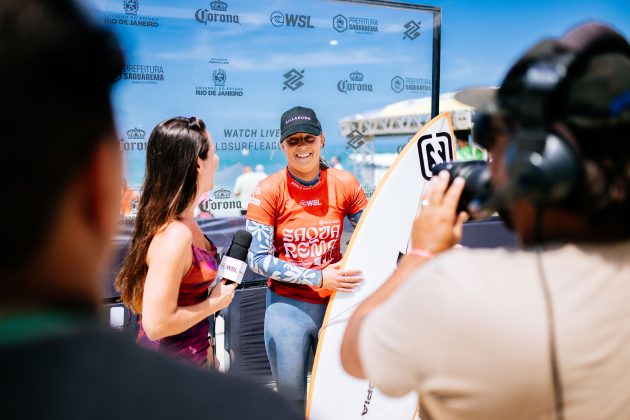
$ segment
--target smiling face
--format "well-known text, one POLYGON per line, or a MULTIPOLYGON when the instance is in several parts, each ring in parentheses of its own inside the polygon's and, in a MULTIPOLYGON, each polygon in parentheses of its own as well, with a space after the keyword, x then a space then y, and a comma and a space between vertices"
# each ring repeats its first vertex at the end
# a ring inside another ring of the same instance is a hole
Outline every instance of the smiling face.
POLYGON ((282 149, 286 155, 289 169, 292 174, 305 181, 309 181, 315 178, 319 171, 319 162, 321 153, 321 149, 325 143, 325 139, 323 133, 318 136, 302 132, 293 134, 286 138, 281 144, 282 149))

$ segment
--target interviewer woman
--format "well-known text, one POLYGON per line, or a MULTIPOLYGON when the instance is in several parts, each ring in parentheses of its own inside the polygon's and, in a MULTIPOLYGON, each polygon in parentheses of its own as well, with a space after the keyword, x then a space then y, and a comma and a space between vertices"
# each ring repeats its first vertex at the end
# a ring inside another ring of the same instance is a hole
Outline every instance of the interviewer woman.
POLYGON ((203 121, 197 118, 176 117, 161 122, 153 130, 148 141, 146 175, 130 247, 116 282, 124 303, 141 316, 139 342, 199 365, 207 365, 209 344, 208 340, 209 316, 230 304, 237 284, 227 285, 222 281, 215 284, 217 273, 216 249, 194 220, 194 206, 199 195, 212 189, 219 158, 203 121))

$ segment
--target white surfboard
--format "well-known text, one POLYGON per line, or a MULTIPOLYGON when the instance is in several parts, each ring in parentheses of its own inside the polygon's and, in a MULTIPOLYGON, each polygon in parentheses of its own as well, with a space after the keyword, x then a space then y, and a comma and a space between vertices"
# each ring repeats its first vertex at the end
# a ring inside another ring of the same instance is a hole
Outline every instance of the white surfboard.
POLYGON ((379 419, 385 420, 413 419, 417 408, 417 395, 413 392, 402 398, 390 398, 378 391, 369 381, 354 379, 343 370, 340 359, 340 346, 349 318, 360 303, 382 285, 395 269, 399 255, 407 251, 413 221, 418 212, 421 196, 430 177, 432 165, 455 159, 455 139, 448 114, 444 112, 426 124, 408 143, 379 183, 354 232, 342 261, 342 268, 361 268, 366 280, 359 289, 351 293, 336 293, 332 296, 324 319, 312 372, 306 412, 307 420, 324 420, 379 419))

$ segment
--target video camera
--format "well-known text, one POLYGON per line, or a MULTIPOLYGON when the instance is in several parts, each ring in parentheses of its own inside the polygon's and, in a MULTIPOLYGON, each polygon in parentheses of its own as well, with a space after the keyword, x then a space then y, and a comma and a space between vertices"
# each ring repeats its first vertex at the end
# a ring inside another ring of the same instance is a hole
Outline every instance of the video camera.
POLYGON ((432 169, 432 173, 435 175, 444 170, 450 174, 449 187, 455 178, 459 176, 465 180, 465 184, 457 208, 457 213, 464 211, 468 213, 472 219, 481 219, 490 217, 495 211, 493 204, 494 191, 491 184, 490 170, 486 161, 474 160, 468 161, 455 161, 436 164, 432 169))

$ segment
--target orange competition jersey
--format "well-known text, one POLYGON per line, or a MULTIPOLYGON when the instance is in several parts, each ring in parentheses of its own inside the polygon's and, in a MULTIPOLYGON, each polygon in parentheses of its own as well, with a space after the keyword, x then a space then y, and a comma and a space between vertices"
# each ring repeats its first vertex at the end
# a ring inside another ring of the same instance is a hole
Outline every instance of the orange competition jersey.
MULTIPOLYGON (((320 270, 341 259, 340 243, 344 217, 355 214, 365 208, 367 201, 361 186, 353 175, 345 171, 329 168, 321 171, 320 179, 314 186, 304 186, 293 179, 286 169, 276 172, 260 182, 251 197, 247 212, 248 219, 274 227, 275 234, 273 242, 276 258, 307 268, 320 270)), ((269 279, 268 286, 277 294, 313 303, 326 303, 332 292, 327 289, 283 282, 269 279)))

